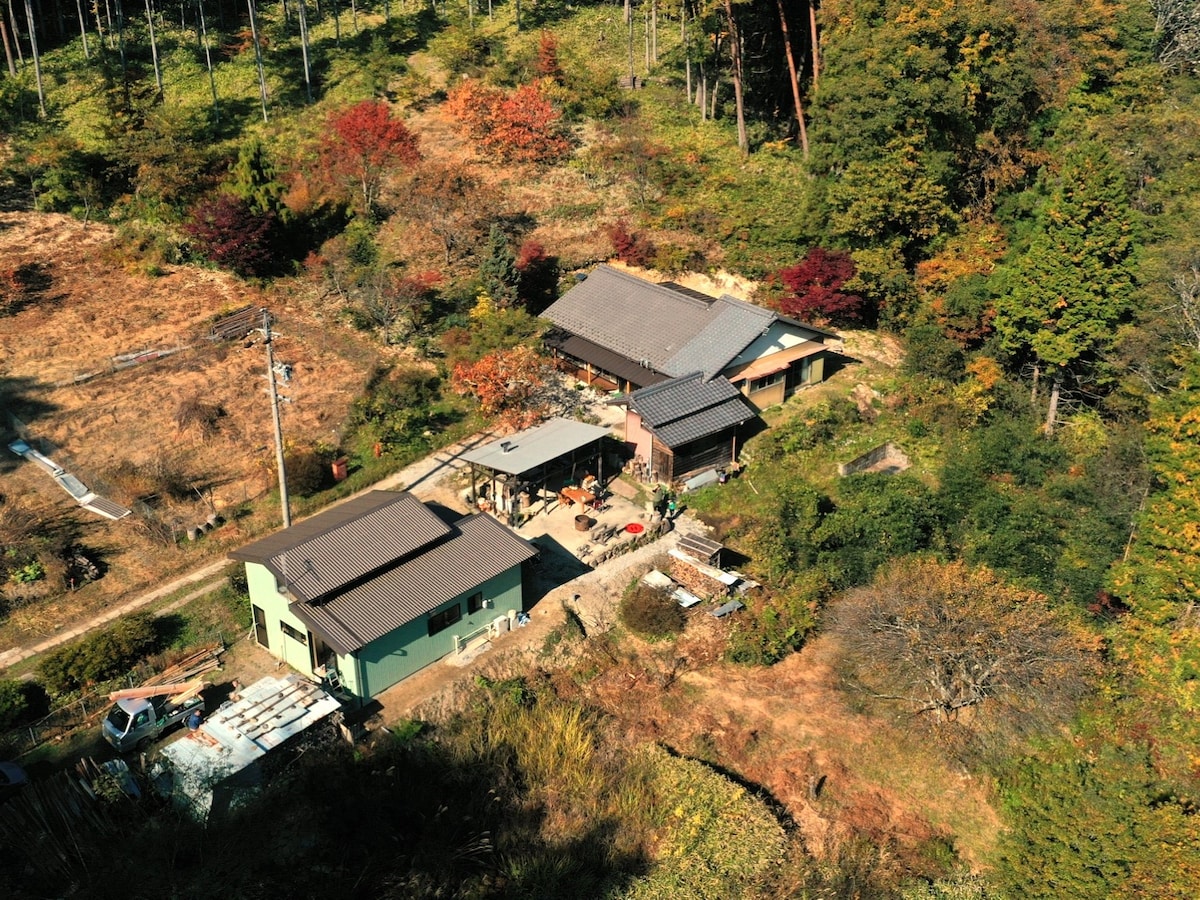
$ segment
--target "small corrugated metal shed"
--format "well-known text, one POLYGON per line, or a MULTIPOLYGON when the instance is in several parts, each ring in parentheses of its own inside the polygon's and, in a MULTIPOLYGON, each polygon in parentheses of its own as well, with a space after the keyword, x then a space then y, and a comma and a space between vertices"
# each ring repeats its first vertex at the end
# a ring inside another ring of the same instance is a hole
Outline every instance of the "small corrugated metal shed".
POLYGON ((519 475, 547 465, 563 456, 597 443, 609 434, 608 429, 562 418, 553 418, 544 423, 463 454, 462 458, 467 462, 504 474, 519 475))
MULTIPOLYGON (((266 677, 243 689, 237 701, 222 706, 196 730, 163 748, 162 753, 171 766, 174 799, 189 806, 201 817, 207 817, 214 807, 214 792, 223 783, 235 779, 268 753, 327 717, 340 707, 340 703, 316 685, 294 674, 282 678, 266 677)), ((254 779, 243 779, 250 785, 254 779)))

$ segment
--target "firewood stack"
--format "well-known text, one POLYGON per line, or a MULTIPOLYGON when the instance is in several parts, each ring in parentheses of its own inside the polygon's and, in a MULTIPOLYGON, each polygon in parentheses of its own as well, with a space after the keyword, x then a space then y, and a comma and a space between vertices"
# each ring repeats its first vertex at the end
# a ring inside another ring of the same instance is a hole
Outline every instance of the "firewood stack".
POLYGON ((676 582, 693 594, 707 600, 727 595, 730 591, 727 586, 718 580, 707 575, 679 558, 671 557, 669 575, 676 582))

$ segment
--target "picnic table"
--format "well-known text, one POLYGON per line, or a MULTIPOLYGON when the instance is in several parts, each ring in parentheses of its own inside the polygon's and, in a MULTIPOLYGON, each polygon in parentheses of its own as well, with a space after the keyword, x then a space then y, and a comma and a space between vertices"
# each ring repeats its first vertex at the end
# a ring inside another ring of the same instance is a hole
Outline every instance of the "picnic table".
POLYGON ((583 506, 587 506, 593 503, 596 496, 592 493, 579 487, 563 487, 559 493, 559 501, 564 505, 569 505, 577 503, 583 506))

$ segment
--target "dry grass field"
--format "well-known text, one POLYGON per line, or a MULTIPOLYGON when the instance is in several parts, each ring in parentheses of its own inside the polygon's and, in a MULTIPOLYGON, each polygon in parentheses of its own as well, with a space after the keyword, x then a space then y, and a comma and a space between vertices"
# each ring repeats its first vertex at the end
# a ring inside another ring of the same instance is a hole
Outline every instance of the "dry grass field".
MULTIPOLYGON (((294 370, 282 414, 286 439, 292 446, 337 445, 350 405, 377 361, 377 351, 328 319, 317 299, 279 290, 268 294, 221 272, 180 265, 153 277, 122 264, 111 229, 55 215, 0 212, 0 260, 33 273, 33 288, 0 322, 0 387, 7 410, 21 419, 36 446, 100 494, 140 512, 115 523, 84 511, 42 470, 1 449, 0 486, 5 509, 32 516, 40 529, 65 535, 101 563, 105 576, 80 590, 17 606, 0 626, 0 646, 50 634, 65 624, 92 615, 124 596, 225 550, 268 524, 274 508, 255 514, 248 502, 273 489, 275 462, 264 349, 260 337, 216 343, 206 338, 212 320, 247 305, 268 307, 277 319, 276 357, 294 370), (196 543, 163 539, 202 523, 214 509, 226 523, 196 543), (140 351, 179 352, 114 372, 113 358, 140 351)), ((55 595, 64 585, 53 574, 23 590, 55 595)))

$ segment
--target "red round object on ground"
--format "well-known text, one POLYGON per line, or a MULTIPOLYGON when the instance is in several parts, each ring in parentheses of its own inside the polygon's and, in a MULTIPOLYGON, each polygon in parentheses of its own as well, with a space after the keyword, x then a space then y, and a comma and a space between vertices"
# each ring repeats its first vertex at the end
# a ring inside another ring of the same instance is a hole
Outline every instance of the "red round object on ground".
POLYGON ((634 522, 636 523, 629 523, 625 529, 628 533, 635 534, 640 534, 645 530, 645 526, 643 524, 634 522))

